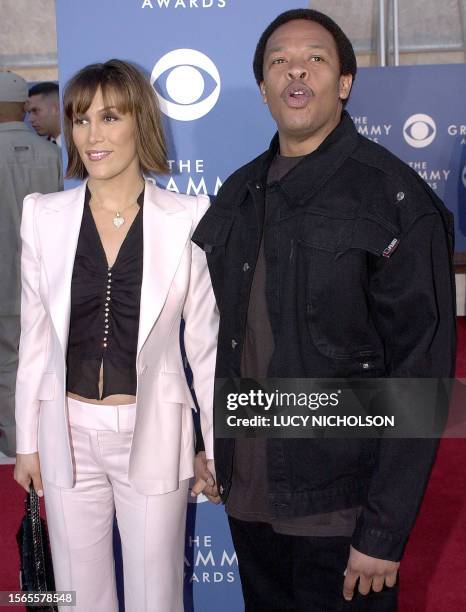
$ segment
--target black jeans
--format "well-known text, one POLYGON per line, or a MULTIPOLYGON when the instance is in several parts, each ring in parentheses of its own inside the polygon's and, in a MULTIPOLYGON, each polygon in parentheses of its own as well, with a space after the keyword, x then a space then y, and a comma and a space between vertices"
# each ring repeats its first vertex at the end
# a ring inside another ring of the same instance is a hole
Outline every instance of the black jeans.
POLYGON ((344 600, 342 593, 344 578, 343 573, 346 567, 350 548, 350 537, 313 537, 291 536, 277 534, 267 523, 242 521, 229 517, 230 528, 238 559, 246 612, 397 612, 397 586, 391 589, 385 588, 379 593, 370 592, 366 597, 356 592, 351 603, 344 600))

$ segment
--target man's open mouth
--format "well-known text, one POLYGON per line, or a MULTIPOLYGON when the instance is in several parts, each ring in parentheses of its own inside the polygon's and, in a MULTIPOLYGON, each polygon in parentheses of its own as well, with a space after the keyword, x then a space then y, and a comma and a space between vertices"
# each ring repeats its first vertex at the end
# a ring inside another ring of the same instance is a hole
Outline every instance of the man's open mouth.
POLYGON ((302 83, 292 83, 287 86, 283 92, 282 97, 287 105, 293 108, 302 108, 307 105, 307 104, 314 94, 310 88, 302 83))

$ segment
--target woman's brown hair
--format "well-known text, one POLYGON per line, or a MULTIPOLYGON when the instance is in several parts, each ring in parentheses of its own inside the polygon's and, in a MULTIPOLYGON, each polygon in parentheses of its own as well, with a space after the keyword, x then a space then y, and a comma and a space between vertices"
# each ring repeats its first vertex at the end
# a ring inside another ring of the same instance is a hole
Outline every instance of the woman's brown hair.
POLYGON ((116 59, 112 59, 104 63, 88 65, 75 74, 67 83, 64 94, 64 132, 68 155, 67 178, 86 178, 88 174, 75 146, 72 137, 73 123, 76 117, 84 114, 89 108, 98 89, 101 88, 103 99, 111 99, 113 105, 123 114, 129 113, 134 117, 136 129, 136 147, 142 172, 169 173, 166 146, 158 103, 155 93, 149 82, 137 68, 128 62, 116 59))

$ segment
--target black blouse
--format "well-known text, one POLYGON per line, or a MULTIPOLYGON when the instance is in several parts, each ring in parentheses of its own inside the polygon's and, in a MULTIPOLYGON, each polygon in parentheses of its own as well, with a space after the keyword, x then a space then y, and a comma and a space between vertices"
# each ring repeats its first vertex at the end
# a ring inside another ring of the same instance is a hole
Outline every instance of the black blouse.
POLYGON ((71 310, 67 358, 67 391, 91 399, 101 399, 114 394, 136 395, 136 359, 139 323, 140 300, 143 266, 143 235, 142 210, 144 190, 137 199, 140 208, 121 246, 113 266, 109 269, 106 256, 89 204, 91 195, 87 187, 84 208, 73 271, 71 287, 71 310), (102 395, 99 394, 99 378, 101 366, 103 367, 103 384, 102 395))

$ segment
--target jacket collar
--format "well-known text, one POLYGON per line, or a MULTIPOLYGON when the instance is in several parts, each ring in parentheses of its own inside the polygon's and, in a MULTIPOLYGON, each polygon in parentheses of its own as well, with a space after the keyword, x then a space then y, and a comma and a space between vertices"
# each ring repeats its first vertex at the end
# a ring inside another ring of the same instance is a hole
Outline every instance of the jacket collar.
MULTIPOLYGON (((280 181, 280 185, 291 205, 302 205, 319 190, 337 171, 359 144, 359 136, 349 114, 343 111, 340 123, 326 138, 315 151, 307 155, 280 181)), ((252 182, 266 184, 267 174, 269 167, 279 150, 279 139, 277 131, 271 142, 268 151, 262 156, 258 171, 257 178, 252 182)))

